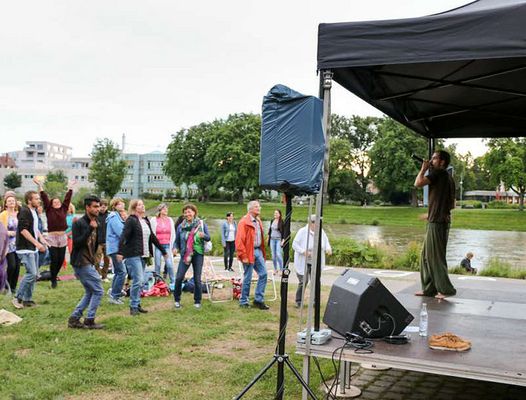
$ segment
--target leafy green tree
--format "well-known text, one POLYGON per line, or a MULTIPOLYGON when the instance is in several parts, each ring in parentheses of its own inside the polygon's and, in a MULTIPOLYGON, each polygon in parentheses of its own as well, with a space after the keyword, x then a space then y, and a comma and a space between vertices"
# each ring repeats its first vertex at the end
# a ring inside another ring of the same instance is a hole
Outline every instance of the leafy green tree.
POLYGON ((361 188, 359 186, 356 174, 353 170, 353 165, 352 148, 350 142, 346 139, 341 138, 331 138, 330 143, 329 170, 328 195, 328 199, 330 203, 334 203, 339 200, 356 195, 360 195, 361 188))
POLYGON ((354 189, 354 197, 358 199, 362 205, 366 203, 369 198, 369 195, 367 190, 370 183, 369 172, 370 171, 371 161, 368 153, 375 141, 378 134, 378 125, 382 120, 382 118, 353 116, 350 119, 336 114, 331 117, 331 137, 347 140, 351 146, 350 151, 352 159, 352 166, 359 184, 358 190, 354 189))
POLYGON ((427 154, 427 142, 423 137, 414 133, 404 126, 389 118, 384 118, 377 126, 378 134, 369 154, 371 161, 371 169, 370 174, 382 197, 394 204, 411 203, 416 207, 416 191, 414 187, 414 180, 420 166, 410 157, 412 153, 423 155, 427 154))
POLYGON ((89 173, 88 180, 95 183, 96 192, 103 194, 107 197, 112 198, 120 189, 126 173, 127 166, 126 162, 122 158, 121 151, 115 143, 107 138, 96 140, 90 155, 92 161, 92 165, 89 173))
POLYGON ((48 194, 51 198, 54 197, 61 197, 65 194, 67 187, 67 177, 62 170, 56 171, 50 171, 46 176, 44 185, 44 189, 48 194))
POLYGON ((210 195, 215 189, 215 171, 208 166, 205 159, 207 151, 214 139, 214 136, 222 123, 220 120, 208 123, 202 123, 187 129, 183 129, 172 135, 172 140, 168 146, 164 166, 164 173, 171 178, 175 185, 189 184, 195 184, 201 192, 201 196, 204 201, 208 201, 210 195))
POLYGON ((526 190, 526 138, 503 138, 489 139, 488 144, 489 150, 485 157, 485 165, 490 172, 491 182, 496 186, 503 184, 506 188, 511 190, 519 195, 519 210, 524 211, 524 197, 526 190))
POLYGON ((8 189, 13 190, 19 187, 21 187, 22 183, 22 177, 15 172, 13 171, 5 176, 4 179, 4 186, 8 189))
POLYGON ((206 151, 205 164, 215 173, 215 186, 234 192, 240 205, 243 201, 243 191, 259 193, 258 186, 261 120, 260 115, 250 114, 233 114, 223 121, 218 122, 213 136, 213 140, 206 151))
POLYGON ((485 161, 485 155, 480 157, 475 158, 471 166, 471 171, 473 175, 473 181, 472 186, 466 186, 466 190, 494 190, 496 186, 492 185, 490 171, 486 168, 485 161))

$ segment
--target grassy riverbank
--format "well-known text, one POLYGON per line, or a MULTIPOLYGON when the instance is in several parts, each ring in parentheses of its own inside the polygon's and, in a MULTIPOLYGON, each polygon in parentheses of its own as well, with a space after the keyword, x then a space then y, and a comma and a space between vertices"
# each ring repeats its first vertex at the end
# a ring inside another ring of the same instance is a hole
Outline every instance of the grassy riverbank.
MULTIPOLYGON (((401 207, 360 207, 344 205, 327 205, 324 209, 324 220, 329 223, 413 227, 424 227, 426 222, 420 218, 428 211, 423 208, 401 207)), ((454 209, 452 219, 452 228, 463 229, 517 231, 526 231, 526 212, 520 212, 516 210, 500 209, 454 209)), ((237 219, 246 213, 246 205, 239 205, 235 203, 196 203, 202 216, 206 218, 221 219, 225 217, 226 212, 234 212, 237 219)), ((284 205, 277 203, 262 203, 262 218, 269 221, 272 217, 273 210, 278 208, 284 211, 284 205)), ((308 206, 294 206, 292 220, 297 221, 306 221, 308 212, 308 206)), ((180 202, 172 202, 170 206, 170 215, 175 216, 179 214, 184 203, 180 202)), ((153 208, 158 202, 147 200, 147 208, 153 208)))

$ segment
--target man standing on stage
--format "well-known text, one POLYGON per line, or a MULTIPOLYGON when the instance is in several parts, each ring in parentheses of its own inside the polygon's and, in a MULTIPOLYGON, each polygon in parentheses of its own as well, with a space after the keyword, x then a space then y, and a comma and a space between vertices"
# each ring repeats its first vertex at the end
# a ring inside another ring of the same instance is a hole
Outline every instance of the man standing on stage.
POLYGON ((259 277, 256 287, 253 306, 262 310, 266 310, 270 307, 264 303, 264 295, 267 282, 267 273, 265 261, 265 247, 264 232, 262 223, 259 217, 261 208, 259 201, 250 201, 248 204, 248 212, 239 222, 235 241, 235 245, 238 259, 243 263, 244 274, 240 304, 240 308, 248 308, 251 280, 254 269, 259 277))
POLYGON ((457 294, 449 278, 446 257, 446 250, 451 219, 451 211, 455 206, 455 186, 453 178, 447 170, 450 162, 450 155, 445 151, 438 151, 433 154, 431 161, 424 160, 421 169, 416 177, 414 185, 419 188, 429 185, 429 200, 426 237, 424 241, 421 257, 420 268, 422 291, 417 292, 416 296, 434 296, 439 299, 457 294), (429 174, 424 175, 429 168, 429 174))
POLYGON ((92 195, 84 198, 85 211, 85 215, 74 222, 72 228, 72 232, 73 248, 71 256, 71 261, 76 277, 84 287, 85 293, 68 320, 68 327, 73 328, 102 329, 103 325, 95 323, 95 315, 104 293, 100 276, 95 267, 96 254, 98 243, 97 237, 98 229, 98 223, 97 218, 99 214, 100 204, 100 199, 92 195), (86 307, 88 309, 86 317, 82 323, 80 320, 86 307))

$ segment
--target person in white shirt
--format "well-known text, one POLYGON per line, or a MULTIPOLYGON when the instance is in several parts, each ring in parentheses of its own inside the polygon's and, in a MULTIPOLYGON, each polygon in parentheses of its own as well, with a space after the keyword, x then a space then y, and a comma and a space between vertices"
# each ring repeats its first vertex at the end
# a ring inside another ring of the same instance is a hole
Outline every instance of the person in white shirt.
MULTIPOLYGON (((315 215, 311 215, 308 224, 300 229, 295 236, 292 245, 294 252, 294 265, 299 283, 296 293, 296 297, 295 300, 297 308, 301 307, 303 290, 303 286, 307 284, 312 264, 315 260, 312 259, 313 255, 314 241, 314 233, 316 217, 315 215)), ((329 255, 332 254, 332 249, 325 231, 322 228, 322 239, 321 268, 325 267, 325 254, 329 255)))

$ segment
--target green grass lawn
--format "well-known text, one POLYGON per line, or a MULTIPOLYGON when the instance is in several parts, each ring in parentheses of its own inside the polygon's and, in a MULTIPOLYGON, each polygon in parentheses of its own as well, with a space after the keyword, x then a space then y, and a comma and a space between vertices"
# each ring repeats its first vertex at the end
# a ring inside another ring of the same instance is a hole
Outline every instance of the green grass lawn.
MULTIPOLYGON (((407 207, 360 207, 344 205, 331 205, 324 207, 324 220, 329 223, 340 223, 391 226, 422 227, 426 224, 420 217, 427 213, 427 209, 407 207)), ((454 209, 452 219, 452 228, 463 229, 519 231, 526 231, 526 212, 520 212, 516 210, 488 209, 454 209)), ((246 205, 239 205, 235 203, 196 203, 201 216, 208 218, 220 219, 225 217, 226 212, 234 212, 237 220, 246 213, 246 205)), ((269 221, 272 217, 274 209, 278 208, 284 211, 284 205, 277 203, 262 203, 262 218, 269 221)), ((308 212, 308 206, 294 206, 292 220, 297 221, 306 221, 308 212)), ((170 203, 170 215, 178 216, 184 203, 180 202, 170 203)), ((158 202, 147 201, 149 208, 155 207, 158 202)))
MULTIPOLYGON (((39 306, 15 311, 24 320, 15 326, 0 328, 0 381, 0 399, 185 399, 232 399, 271 358, 274 352, 279 320, 279 303, 271 302, 271 311, 241 310, 236 301, 213 304, 204 299, 202 311, 192 308, 192 295, 185 294, 182 301, 183 309, 175 311, 172 298, 149 298, 143 300, 143 306, 151 312, 137 317, 130 317, 127 306, 109 305, 105 296, 96 319, 108 327, 101 331, 75 330, 66 328, 67 318, 84 291, 78 281, 59 282, 59 289, 51 290, 48 282, 38 282, 34 297, 39 306)), ((275 390, 276 376, 274 369, 244 397, 250 399, 271 399, 275 390)), ((289 306, 288 351, 297 367, 301 370, 301 357, 293 355, 295 335, 299 328, 297 310, 289 306)), ((301 389, 287 370, 286 398, 300 398, 301 389)), ((327 377, 331 375, 332 367, 329 360, 321 360, 322 370, 327 377)), ((1 296, 0 307, 14 312, 8 296, 1 296)), ((314 372, 312 386, 321 397, 319 375, 314 372)), ((294 288, 290 287, 289 294, 291 301, 294 288)), ((324 288, 323 297, 327 297, 327 288, 324 288)), ((104 284, 106 291, 110 284, 104 284)))

